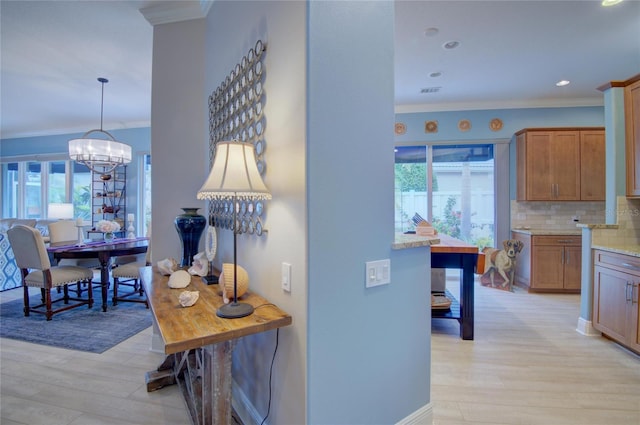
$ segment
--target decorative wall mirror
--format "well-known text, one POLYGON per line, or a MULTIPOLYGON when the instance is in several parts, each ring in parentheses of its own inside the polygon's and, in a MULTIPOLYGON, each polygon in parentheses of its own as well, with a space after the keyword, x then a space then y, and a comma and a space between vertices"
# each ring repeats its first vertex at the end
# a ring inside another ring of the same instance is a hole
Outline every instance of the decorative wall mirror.
MULTIPOLYGON (((264 83, 266 76, 264 62, 266 46, 260 39, 255 44, 231 71, 209 97, 210 167, 212 166, 217 142, 235 140, 254 144, 256 154, 256 163, 262 177, 266 171, 264 156, 266 148, 265 134, 266 120, 263 114, 265 98, 264 83)), ((247 233, 261 236, 264 231, 262 223, 265 207, 265 201, 257 201, 239 200, 238 205, 234 205, 232 200, 209 201, 210 225, 223 229, 236 229, 236 233, 247 233), (233 219, 235 207, 237 215, 235 224, 233 219)))

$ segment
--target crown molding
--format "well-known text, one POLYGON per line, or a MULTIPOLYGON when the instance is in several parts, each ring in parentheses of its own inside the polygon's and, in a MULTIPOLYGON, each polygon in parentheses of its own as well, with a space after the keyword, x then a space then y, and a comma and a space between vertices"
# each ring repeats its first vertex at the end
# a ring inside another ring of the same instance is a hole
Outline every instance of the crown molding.
POLYGON ((173 0, 171 1, 154 1, 148 6, 141 8, 140 12, 149 23, 154 26, 161 24, 171 23, 203 18, 206 17, 212 5, 214 0, 173 0))
POLYGON ((507 101, 459 103, 410 104, 395 104, 395 113, 443 112, 479 110, 512 109, 543 108, 574 107, 583 107, 604 106, 603 96, 598 97, 573 99, 554 99, 527 101, 507 101))

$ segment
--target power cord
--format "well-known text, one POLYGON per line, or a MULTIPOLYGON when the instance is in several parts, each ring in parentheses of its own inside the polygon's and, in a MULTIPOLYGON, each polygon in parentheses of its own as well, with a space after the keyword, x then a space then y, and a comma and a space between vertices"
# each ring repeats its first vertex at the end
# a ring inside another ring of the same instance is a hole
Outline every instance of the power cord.
POLYGON ((263 425, 265 422, 270 413, 271 402, 272 396, 272 375, 274 362, 278 347, 279 337, 279 328, 277 328, 276 331, 276 342, 272 360, 270 368, 269 379, 269 391, 268 408, 267 413, 262 421, 260 425, 263 425))

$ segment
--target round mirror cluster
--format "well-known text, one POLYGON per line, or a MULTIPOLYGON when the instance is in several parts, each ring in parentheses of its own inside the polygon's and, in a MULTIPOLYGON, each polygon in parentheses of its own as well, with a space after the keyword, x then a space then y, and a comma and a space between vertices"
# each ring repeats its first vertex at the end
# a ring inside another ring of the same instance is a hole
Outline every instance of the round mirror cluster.
MULTIPOLYGON (((266 166, 264 155, 266 144, 264 137, 266 121, 263 114, 265 97, 264 92, 265 69, 263 61, 266 45, 259 39, 224 80, 209 97, 210 145, 210 163, 212 163, 217 142, 235 140, 253 144, 255 149, 257 167, 261 175, 265 174, 266 166)), ((233 206, 233 199, 209 201, 209 215, 213 220, 213 225, 218 228, 233 230, 237 233, 245 233, 262 235, 264 231, 261 218, 264 212, 264 201, 240 199, 233 206), (236 211, 236 218, 234 223, 234 207, 236 211)))
POLYGON ((263 156, 265 148, 264 132, 265 128, 265 120, 263 114, 263 102, 265 97, 263 89, 264 79, 264 66, 262 60, 264 56, 265 46, 262 41, 258 40, 255 45, 241 60, 209 98, 209 110, 211 155, 215 150, 215 144, 220 141, 237 140, 253 144, 256 148, 256 155, 258 168, 263 175, 265 168, 263 156))
POLYGON ((210 201, 210 216, 213 217, 213 224, 218 228, 232 230, 239 234, 244 233, 255 234, 259 236, 263 234, 263 227, 261 218, 264 213, 264 201, 260 200, 250 200, 237 198, 235 205, 232 199, 224 200, 216 200, 210 201), (235 222, 234 221, 234 208, 236 209, 235 222))

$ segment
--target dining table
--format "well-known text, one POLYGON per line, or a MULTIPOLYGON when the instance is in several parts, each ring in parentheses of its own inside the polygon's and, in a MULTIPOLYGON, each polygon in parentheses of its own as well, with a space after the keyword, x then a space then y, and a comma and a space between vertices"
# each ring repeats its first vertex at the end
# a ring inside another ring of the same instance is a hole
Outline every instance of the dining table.
POLYGON ((110 279, 110 273, 111 259, 116 257, 134 255, 146 253, 148 246, 148 237, 130 238, 117 238, 109 242, 103 241, 89 241, 85 243, 79 243, 76 241, 71 241, 52 243, 47 247, 48 253, 57 261, 64 259, 98 259, 100 266, 100 271, 102 303, 102 308, 103 312, 107 311, 107 295, 110 279))

